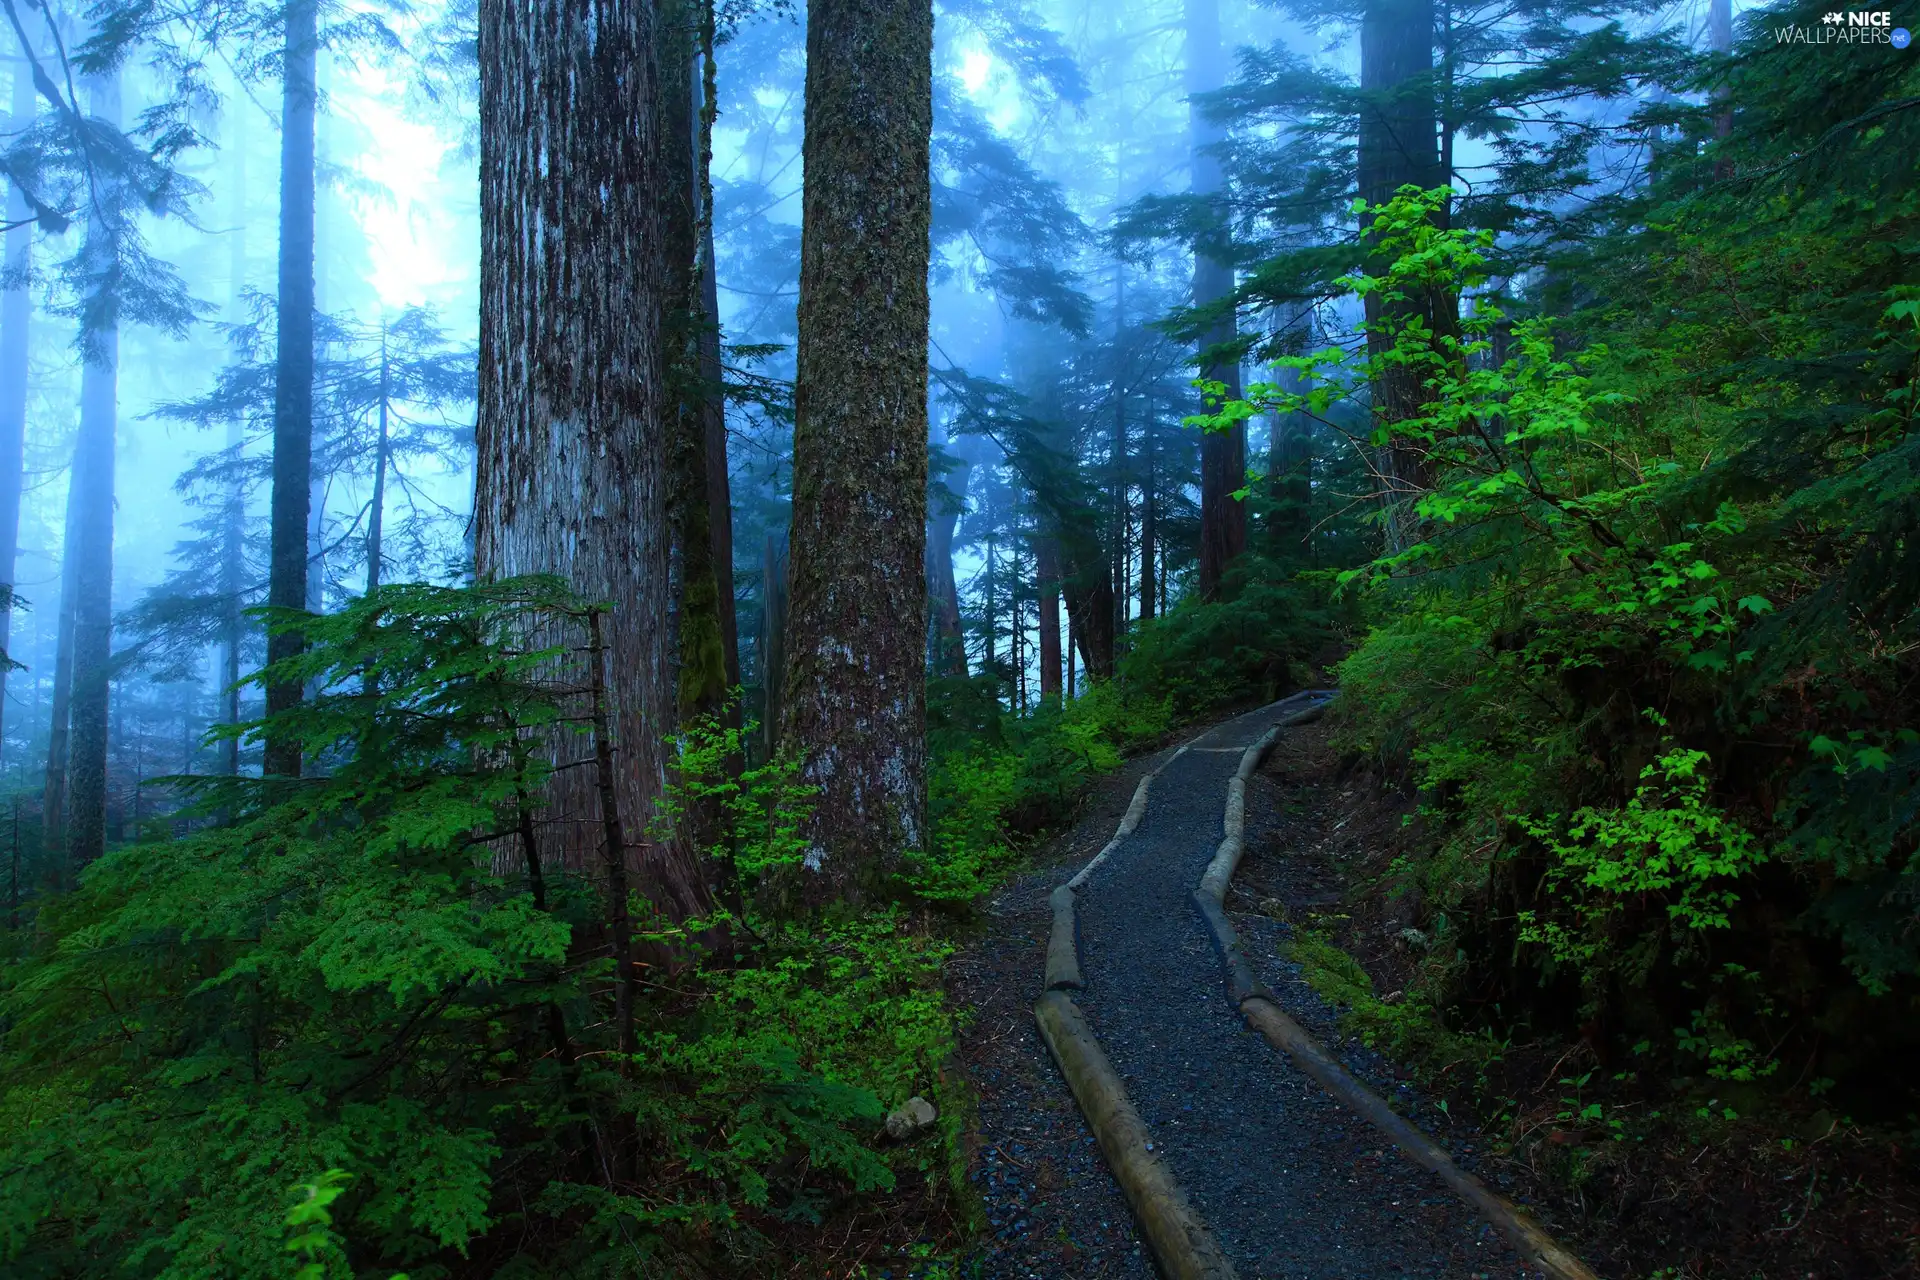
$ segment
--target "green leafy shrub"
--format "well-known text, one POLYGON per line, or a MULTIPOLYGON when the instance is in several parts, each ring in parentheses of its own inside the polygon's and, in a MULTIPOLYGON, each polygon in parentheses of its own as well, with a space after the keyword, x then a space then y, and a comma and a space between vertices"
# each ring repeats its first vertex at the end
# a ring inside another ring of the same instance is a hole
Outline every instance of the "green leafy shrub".
MULTIPOLYGON (((297 677, 320 691, 294 712, 237 731, 294 734, 324 767, 299 780, 191 779, 201 809, 189 835, 117 847, 87 869, 76 892, 44 899, 26 953, 0 970, 0 1266, 9 1275, 268 1276, 288 1273, 286 1185, 307 1170, 353 1169, 354 1179, 317 1182, 295 1225, 298 1262, 327 1275, 404 1269, 417 1280, 459 1272, 484 1255, 501 1275, 731 1275, 768 1254, 758 1223, 816 1218, 826 1206, 893 1186, 901 1169, 933 1169, 944 1152, 877 1145, 882 1112, 916 1091, 937 1095, 955 1024, 937 983, 947 945, 896 912, 805 924, 755 912, 672 924, 645 916, 657 959, 637 1010, 636 1053, 618 1052, 600 887, 578 872, 505 863, 497 843, 518 830, 545 778, 544 733, 563 731, 577 692, 554 678, 555 649, 524 650, 515 637, 563 627, 584 608, 556 581, 533 578, 471 589, 388 586, 328 618, 297 617, 309 651, 261 678, 297 677)), ((724 731, 698 725, 684 740, 678 797, 715 806, 715 839, 748 887, 795 857, 792 831, 809 798, 784 764, 729 777, 723 763, 739 744, 724 731)))
POLYGON ((1861 1107, 1902 1107, 1912 1090, 1884 1073, 1915 1044, 1911 1021, 1889 1015, 1920 989, 1915 780, 1920 778, 1911 515, 1915 493, 1914 394, 1920 383, 1920 305, 1876 240, 1916 224, 1915 183, 1901 174, 1899 201, 1862 206, 1825 195, 1730 217, 1681 203, 1648 220, 1633 257, 1585 263, 1630 302, 1597 301, 1571 320, 1511 316, 1490 285, 1491 238, 1444 228, 1440 192, 1403 191, 1373 216, 1382 268, 1344 282, 1359 297, 1463 300, 1458 325, 1428 323, 1417 308, 1381 307, 1363 358, 1336 349, 1285 359, 1303 390, 1260 384, 1209 420, 1215 428, 1267 411, 1325 414, 1391 374, 1419 387, 1418 408, 1398 420, 1378 419, 1364 444, 1409 458, 1410 493, 1387 517, 1400 541, 1342 582, 1362 599, 1373 627, 1340 668, 1339 741, 1418 790, 1423 847, 1411 858, 1427 913, 1450 924, 1463 964, 1432 972, 1426 1000, 1445 1011, 1457 982, 1496 996, 1505 1018, 1597 1028, 1662 1049, 1677 1067, 1751 1084, 1769 1076, 1752 1045, 1811 1058, 1808 1075, 1854 1082, 1861 1107))

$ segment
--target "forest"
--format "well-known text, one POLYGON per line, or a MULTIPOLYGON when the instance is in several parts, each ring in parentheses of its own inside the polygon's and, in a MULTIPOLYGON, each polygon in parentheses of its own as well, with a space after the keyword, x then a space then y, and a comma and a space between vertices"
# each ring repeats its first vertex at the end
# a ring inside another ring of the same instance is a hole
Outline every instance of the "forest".
POLYGON ((0 333, 0 1277, 57 1278, 1034 1277, 1920 1278, 1920 65, 1902 11, 1828 11, 1786 0, 5 0, 0 333))

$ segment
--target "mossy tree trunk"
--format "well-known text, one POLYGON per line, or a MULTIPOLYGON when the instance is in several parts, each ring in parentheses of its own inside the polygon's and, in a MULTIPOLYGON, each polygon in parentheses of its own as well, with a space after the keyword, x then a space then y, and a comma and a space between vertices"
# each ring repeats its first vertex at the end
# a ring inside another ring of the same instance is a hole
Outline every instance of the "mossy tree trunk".
MULTIPOLYGON (((484 580, 541 572, 564 575, 586 600, 608 602, 605 683, 626 861, 657 908, 681 917, 703 910, 710 901, 697 859, 676 841, 637 842, 665 784, 663 739, 673 726, 674 697, 667 662, 668 568, 667 451, 676 411, 667 381, 669 293, 663 235, 659 11, 645 0, 482 0, 479 11, 481 99, 481 329, 475 520, 475 569, 484 580)), ((570 768, 551 779, 542 858, 578 870, 601 865, 607 829, 592 772, 570 768)), ((569 762, 580 754, 578 738, 563 735, 550 745, 569 762)))
POLYGON ((880 886, 906 852, 924 847, 926 812, 925 708, 928 268, 929 263, 932 12, 931 0, 813 0, 808 10, 803 213, 787 667, 781 741, 803 761, 803 779, 820 789, 808 828, 809 897, 857 897, 880 886))

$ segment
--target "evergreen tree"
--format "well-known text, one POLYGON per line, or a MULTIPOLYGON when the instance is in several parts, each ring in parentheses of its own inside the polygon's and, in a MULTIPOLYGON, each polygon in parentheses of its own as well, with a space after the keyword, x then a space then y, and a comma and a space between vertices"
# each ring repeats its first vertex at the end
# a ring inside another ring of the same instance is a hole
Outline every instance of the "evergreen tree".
MULTIPOLYGON (((308 527, 312 467, 314 355, 314 205, 316 81, 319 43, 318 0, 289 0, 284 10, 279 235, 274 394, 275 399, 270 506, 269 604, 285 609, 302 609, 308 605, 308 527)), ((270 775, 298 776, 302 763, 297 742, 268 741, 263 765, 270 775)), ((269 639, 268 663, 283 663, 299 654, 302 639, 296 630, 282 628, 269 639)), ((297 685, 279 683, 266 688, 269 719, 299 703, 302 691, 297 685)))

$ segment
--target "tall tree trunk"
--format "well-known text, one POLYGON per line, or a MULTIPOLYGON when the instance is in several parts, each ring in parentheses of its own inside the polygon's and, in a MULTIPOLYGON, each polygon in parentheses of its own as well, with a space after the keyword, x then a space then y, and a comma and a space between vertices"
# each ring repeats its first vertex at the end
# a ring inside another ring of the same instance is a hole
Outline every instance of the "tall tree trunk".
MULTIPOLYGON (((1225 432, 1207 432, 1201 440, 1201 513, 1198 588, 1202 600, 1217 597, 1228 565, 1245 550, 1247 522, 1244 504, 1232 496, 1243 484, 1246 468, 1246 435, 1244 421, 1225 432)), ((1236 290, 1229 222, 1225 205, 1225 181, 1216 147, 1224 137, 1219 125, 1207 119, 1197 103, 1189 103, 1189 131, 1193 193, 1209 203, 1208 224, 1195 241, 1192 299, 1195 308, 1224 305, 1236 290)), ((1222 87, 1227 65, 1220 36, 1219 0, 1185 0, 1186 40, 1185 85, 1190 98, 1222 87)), ((1224 383, 1230 400, 1241 395, 1238 355, 1217 351, 1236 339, 1236 321, 1230 309, 1200 333, 1201 377, 1224 383)))
POLYGON ((1060 559, 1057 544, 1048 536, 1041 534, 1033 539, 1037 581, 1040 681, 1041 700, 1058 700, 1062 692, 1062 649, 1060 631, 1060 559))
POLYGON ((904 851, 924 848, 926 812, 925 684, 928 294, 933 13, 930 0, 811 0, 808 11, 802 243, 793 467, 792 598, 782 739, 803 759, 802 777, 820 790, 808 827, 806 867, 820 874, 820 889, 852 897, 880 887, 904 851))
POLYGON ((998 658, 997 647, 998 617, 996 591, 997 563, 997 543, 994 535, 990 532, 985 541, 985 550, 981 572, 981 605, 984 639, 981 665, 983 674, 998 679, 998 658))
POLYGON ((1157 567, 1159 552, 1158 539, 1158 460, 1159 442, 1152 398, 1149 393, 1143 420, 1143 462, 1139 587, 1140 599, 1140 618, 1143 622, 1155 618, 1158 607, 1158 592, 1157 567))
POLYGON ((382 321, 377 420, 377 439, 374 459, 375 469, 370 506, 366 548, 367 560, 367 594, 371 594, 380 587, 383 556, 383 520, 385 481, 390 455, 389 404, 391 383, 386 324, 382 321))
MULTIPOLYGON (((1273 503, 1268 551, 1275 556, 1305 558, 1311 533, 1311 458, 1310 441, 1311 421, 1305 414, 1281 412, 1272 415, 1268 468, 1269 500, 1273 503)), ((1296 369, 1281 369, 1276 382, 1283 390, 1298 394, 1305 390, 1305 379, 1296 369)))
POLYGON ((1070 613, 1068 619, 1068 633, 1065 657, 1065 674, 1063 694, 1066 699, 1072 699, 1076 692, 1076 661, 1077 639, 1076 630, 1070 613))
MULTIPOLYGON (((235 469, 223 512, 221 559, 222 620, 221 625, 223 719, 228 726, 240 723, 242 648, 244 637, 243 592, 245 588, 245 487, 235 469)), ((245 106, 235 100, 229 111, 231 170, 228 322, 241 323, 247 270, 246 224, 247 220, 245 106)), ((226 443, 229 456, 237 463, 244 444, 244 423, 237 414, 227 421, 226 443)), ((235 735, 223 743, 223 771, 229 776, 239 775, 240 739, 235 735)))
MULTIPOLYGON (((0 294, 0 588, 0 656, 11 652, 11 595, 15 581, 23 474, 29 340, 32 307, 25 281, 30 269, 33 227, 29 208, 18 184, 8 184, 4 259, 6 278, 17 283, 0 294)), ((28 70, 16 62, 12 80, 10 131, 16 138, 32 127, 36 112, 36 97, 28 70)), ((4 753, 4 715, 7 675, 4 663, 0 663, 0 754, 4 753)))
MULTIPOLYGON (((741 684, 730 481, 714 234, 714 205, 711 180, 712 134, 718 110, 713 0, 703 0, 699 7, 701 20, 700 149, 698 157, 700 250, 703 267, 699 280, 701 293, 700 370, 704 391, 702 402, 709 532, 712 545, 712 564, 719 610, 727 687, 732 690, 741 684)), ((737 705, 731 714, 737 724, 741 710, 737 705)))
POLYGON ((1065 574, 1063 592, 1085 675, 1090 681, 1112 677, 1115 668, 1114 589, 1107 564, 1096 545, 1076 539, 1063 542, 1065 574))
MULTIPOLYGON (((288 611, 308 608, 310 486, 312 478, 314 351, 314 199, 317 32, 317 0, 292 0, 285 12, 283 102, 281 137, 276 376, 270 526, 269 604, 288 611)), ((298 776, 302 765, 300 744, 284 735, 267 736, 263 769, 268 775, 298 776)), ((299 705, 303 691, 300 681, 275 680, 266 688, 266 713, 271 716, 299 705)), ((296 657, 304 648, 304 638, 295 631, 269 635, 267 657, 269 664, 296 657)))
MULTIPOLYGON (((82 335, 83 363, 80 416, 71 480, 78 497, 72 543, 65 553, 74 560, 74 597, 70 751, 70 797, 69 864, 76 870, 93 862, 104 850, 106 835, 112 621, 112 589, 118 341, 117 326, 82 335)), ((89 219, 84 255, 91 288, 111 289, 119 255, 115 239, 119 231, 96 214, 89 219)), ((119 76, 117 72, 88 79, 92 115, 117 130, 121 116, 119 76)))
POLYGON ((958 520, 964 509, 969 480, 975 460, 973 442, 969 440, 953 453, 959 464, 937 480, 928 523, 926 563, 927 592, 934 614, 934 671, 939 675, 964 677, 968 673, 957 580, 951 552, 958 520))
POLYGON ((72 885, 67 873, 70 860, 66 858, 73 662, 78 561, 75 554, 84 490, 77 476, 70 470, 62 543, 61 594, 55 638, 55 657, 50 694, 50 721, 45 778, 42 801, 43 825, 42 848, 46 855, 59 860, 64 883, 72 885))
POLYGON ((777 754, 786 667, 785 639, 789 609, 788 536, 784 529, 767 534, 763 545, 759 667, 762 684, 764 747, 769 760, 777 754))
MULTIPOLYGON (((1361 84, 1363 100, 1359 139, 1357 178, 1360 196, 1372 204, 1384 203, 1405 183, 1430 188, 1446 178, 1439 170, 1438 128, 1433 91, 1434 0, 1366 0, 1361 29, 1361 84)), ((1413 541, 1412 499, 1426 487, 1425 451, 1391 435, 1393 424, 1418 415, 1420 391, 1415 375, 1404 367, 1394 367, 1376 381, 1373 390, 1375 419, 1391 433, 1377 460, 1384 510, 1388 548, 1402 550, 1413 541)), ((1430 309, 1420 299, 1388 307, 1375 292, 1365 299, 1365 315, 1370 324, 1430 309)), ((1376 358, 1392 345, 1390 340, 1376 332, 1369 336, 1369 350, 1376 358)), ((1387 264, 1374 262, 1369 268, 1380 273, 1387 264)))
POLYGON ((721 600, 716 573, 709 443, 709 409, 714 390, 705 379, 707 324, 704 279, 711 267, 705 258, 705 163, 710 142, 705 126, 699 45, 705 29, 705 6, 697 0, 680 0, 667 6, 666 44, 661 57, 661 104, 662 170, 660 219, 666 252, 666 314, 673 407, 673 437, 669 454, 671 506, 677 555, 678 710, 683 721, 717 712, 725 702, 728 683, 721 600))
POLYGON ((1115 606, 1114 629, 1116 636, 1124 633, 1128 617, 1127 564, 1128 558, 1128 461, 1126 381, 1129 371, 1120 360, 1126 319, 1124 263, 1115 262, 1114 321, 1115 368, 1111 386, 1112 411, 1109 447, 1111 541, 1109 574, 1115 585, 1114 600, 1115 606))
MULTIPOLYGON (((328 201, 328 189, 317 180, 331 162, 331 121, 316 112, 313 123, 312 273, 313 277, 312 310, 317 317, 329 314, 335 303, 332 288, 335 229, 328 201)), ((315 615, 325 612, 325 594, 328 583, 327 502, 331 480, 330 469, 309 467, 309 480, 305 609, 315 615)), ((323 419, 310 419, 309 456, 328 457, 327 422, 323 419)), ((316 105, 331 79, 331 63, 320 58, 316 47, 313 71, 314 97, 316 105)), ((317 375, 331 355, 329 343, 316 331, 312 345, 317 375)))
MULTIPOLYGON (((643 831, 664 786, 663 738, 673 725, 673 692, 667 671, 668 541, 665 470, 674 408, 667 382, 667 275, 660 222, 661 152, 657 14, 644 0, 482 0, 479 13, 482 248, 479 412, 476 431, 475 560, 482 580, 539 572, 567 575, 582 597, 609 602, 607 677, 619 809, 632 831, 643 831)), ((597 865, 606 830, 594 781, 577 768, 553 777, 544 857, 581 869, 597 865)), ((682 917, 704 910, 709 900, 699 863, 686 848, 667 840, 638 849, 639 886, 660 910, 682 917)))

